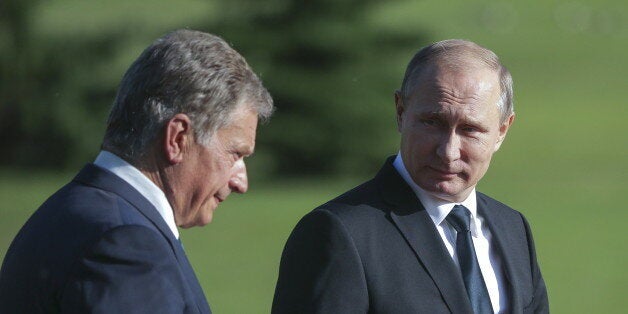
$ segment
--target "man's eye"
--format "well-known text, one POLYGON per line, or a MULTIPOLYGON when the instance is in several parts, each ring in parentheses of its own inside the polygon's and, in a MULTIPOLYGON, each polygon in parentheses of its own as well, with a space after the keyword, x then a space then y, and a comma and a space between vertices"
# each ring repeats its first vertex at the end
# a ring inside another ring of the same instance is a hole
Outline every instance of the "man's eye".
POLYGON ((470 126, 466 126, 462 128, 461 127, 462 132, 469 134, 470 133, 475 133, 480 132, 480 129, 476 127, 470 126))
POLYGON ((433 119, 422 119, 419 121, 425 125, 430 126, 434 126, 438 124, 437 120, 433 119))

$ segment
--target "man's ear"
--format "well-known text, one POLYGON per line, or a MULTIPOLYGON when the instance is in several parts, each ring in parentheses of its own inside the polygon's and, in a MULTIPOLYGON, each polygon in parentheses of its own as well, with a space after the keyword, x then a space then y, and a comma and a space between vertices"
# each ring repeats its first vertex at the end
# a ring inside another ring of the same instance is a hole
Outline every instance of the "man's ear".
POLYGON ((163 143, 164 154, 168 162, 173 165, 182 162, 184 153, 185 153, 194 140, 194 135, 190 118, 185 114, 179 113, 166 122, 163 143))
POLYGON ((400 90, 396 90, 394 94, 396 111, 396 119, 398 131, 401 132, 402 120, 402 115, 404 111, 403 103, 403 99, 400 90))
POLYGON ((505 138, 509 128, 513 123, 515 118, 515 114, 513 113, 505 120, 500 126, 498 138, 496 143, 495 146, 494 152, 496 152, 501 146, 505 138))

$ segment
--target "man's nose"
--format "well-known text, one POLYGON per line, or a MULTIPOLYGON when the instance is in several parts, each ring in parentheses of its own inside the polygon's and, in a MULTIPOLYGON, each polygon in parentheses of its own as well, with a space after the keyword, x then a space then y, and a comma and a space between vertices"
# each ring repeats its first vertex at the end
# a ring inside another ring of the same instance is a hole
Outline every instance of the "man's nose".
POLYGON ((452 131, 447 134, 443 134, 439 140, 437 150, 437 154, 441 159, 444 163, 451 163, 459 159, 461 155, 460 151, 461 147, 461 139, 456 133, 452 131))
POLYGON ((229 186, 233 192, 240 193, 245 193, 248 189, 248 179, 246 167, 244 160, 240 159, 235 163, 231 177, 229 181, 229 186))

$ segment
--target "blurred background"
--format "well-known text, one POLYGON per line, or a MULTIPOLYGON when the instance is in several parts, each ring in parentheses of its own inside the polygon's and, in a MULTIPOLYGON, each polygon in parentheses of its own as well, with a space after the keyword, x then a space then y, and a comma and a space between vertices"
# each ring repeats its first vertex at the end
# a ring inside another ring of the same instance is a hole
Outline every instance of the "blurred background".
POLYGON ((0 0, 0 238, 0 259, 24 221, 49 195, 71 179, 84 163, 92 161, 98 152, 111 102, 124 71, 151 41, 175 28, 191 28, 220 35, 245 57, 273 95, 278 110, 270 123, 259 128, 256 153, 249 161, 251 188, 245 196, 233 196, 218 208, 211 226, 182 231, 182 238, 214 313, 269 313, 280 255, 285 241, 298 219, 316 206, 373 176, 387 156, 397 153, 399 139, 395 126, 393 91, 400 86, 406 64, 419 48, 440 39, 463 37, 494 50, 514 75, 516 121, 479 189, 523 212, 531 223, 553 313, 614 313, 628 308, 628 257, 624 224, 628 216, 628 137, 624 126, 628 113, 625 94, 628 90, 628 4, 624 0, 554 1, 486 1, 246 0, 212 1, 120 0, 98 1, 70 0, 0 0))

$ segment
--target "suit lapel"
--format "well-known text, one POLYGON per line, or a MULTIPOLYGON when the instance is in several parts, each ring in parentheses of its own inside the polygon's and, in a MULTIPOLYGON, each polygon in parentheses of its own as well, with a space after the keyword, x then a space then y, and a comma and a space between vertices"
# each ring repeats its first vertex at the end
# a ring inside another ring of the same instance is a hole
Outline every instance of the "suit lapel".
POLYGON ((203 292, 202 288, 199 283, 191 265, 180 243, 175 244, 175 251, 183 272, 195 294, 197 302, 196 303, 198 309, 200 313, 210 313, 209 305, 203 292), (179 259, 179 257, 180 256, 183 258, 179 259))
POLYGON ((520 282, 514 267, 519 254, 517 245, 510 245, 517 242, 514 232, 504 232, 516 226, 511 217, 508 216, 508 212, 496 210, 493 210, 483 195, 479 193, 477 194, 478 206, 478 212, 484 219, 490 231, 492 239, 492 244, 495 244, 498 252, 500 256, 503 267, 504 275, 508 285, 507 289, 509 298, 509 308, 511 313, 520 313, 524 305, 518 296, 516 283, 520 282))
POLYGON ((167 239, 170 245, 174 247, 177 241, 172 232, 154 206, 135 189, 125 181, 114 174, 106 170, 92 164, 87 164, 74 179, 75 181, 111 192, 115 193, 130 203, 158 229, 167 239))
POLYGON ((204 293, 181 245, 154 206, 134 188, 124 180, 106 170, 92 164, 87 164, 74 179, 76 181, 86 185, 92 186, 115 193, 130 203, 158 229, 168 241, 175 254, 177 260, 186 279, 187 279, 191 289, 195 295, 196 303, 201 313, 209 313, 209 308, 204 293))
POLYGON ((435 283, 449 308, 452 313, 472 313, 470 302, 466 297, 466 292, 461 275, 446 249, 429 215, 412 190, 405 182, 392 165, 393 158, 389 158, 376 177, 382 197, 388 203, 393 206, 390 213, 392 220, 432 279, 435 283))

